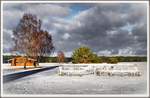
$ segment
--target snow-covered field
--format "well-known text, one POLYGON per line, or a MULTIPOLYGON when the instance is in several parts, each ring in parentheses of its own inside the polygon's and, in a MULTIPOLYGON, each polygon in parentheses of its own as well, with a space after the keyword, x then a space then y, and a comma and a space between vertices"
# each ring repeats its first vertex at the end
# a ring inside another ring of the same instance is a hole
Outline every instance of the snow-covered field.
POLYGON ((19 72, 30 70, 33 70, 46 67, 55 66, 60 65, 57 63, 39 63, 39 65, 36 69, 34 66, 27 66, 27 67, 25 70, 23 66, 11 66, 11 64, 10 63, 6 63, 4 64, 3 65, 3 75, 14 73, 19 72))
POLYGON ((59 76, 58 73, 58 68, 52 69, 54 70, 49 70, 35 74, 10 82, 6 83, 3 84, 3 92, 5 95, 10 94, 45 94, 43 95, 48 94, 146 94, 147 90, 147 71, 146 62, 138 62, 138 67, 141 72, 142 72, 142 76, 138 77, 134 77, 124 76, 123 77, 119 76, 104 76, 86 75, 81 77, 79 76, 59 76))

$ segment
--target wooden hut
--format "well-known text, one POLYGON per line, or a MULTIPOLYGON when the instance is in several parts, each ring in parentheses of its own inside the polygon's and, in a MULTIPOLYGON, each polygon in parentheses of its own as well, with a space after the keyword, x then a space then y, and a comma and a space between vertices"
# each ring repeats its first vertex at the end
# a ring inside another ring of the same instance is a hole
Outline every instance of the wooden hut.
POLYGON ((18 57, 15 57, 9 60, 9 61, 11 64, 11 66, 25 66, 23 67, 30 66, 35 66, 36 67, 38 65, 37 60, 25 57, 21 56, 16 56, 18 57))

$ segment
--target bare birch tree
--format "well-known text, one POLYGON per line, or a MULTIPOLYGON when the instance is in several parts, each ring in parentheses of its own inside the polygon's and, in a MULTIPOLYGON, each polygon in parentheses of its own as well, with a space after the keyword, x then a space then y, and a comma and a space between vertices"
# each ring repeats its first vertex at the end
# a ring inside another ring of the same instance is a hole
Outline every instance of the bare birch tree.
POLYGON ((24 54, 26 54, 27 57, 31 57, 35 59, 39 60, 39 57, 46 55, 49 55, 52 51, 54 48, 52 41, 52 36, 46 31, 41 30, 41 20, 36 17, 35 15, 31 14, 24 14, 22 18, 16 28, 14 29, 13 34, 14 38, 13 39, 15 43, 15 45, 14 50, 24 54))

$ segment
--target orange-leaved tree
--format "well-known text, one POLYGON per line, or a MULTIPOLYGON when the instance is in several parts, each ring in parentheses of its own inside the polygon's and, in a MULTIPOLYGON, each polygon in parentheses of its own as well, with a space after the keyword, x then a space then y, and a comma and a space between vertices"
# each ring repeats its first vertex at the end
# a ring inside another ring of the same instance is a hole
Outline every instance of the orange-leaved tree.
POLYGON ((30 14, 24 14, 16 28, 13 31, 13 37, 14 35, 13 40, 15 44, 14 49, 14 50, 20 53, 24 54, 28 57, 30 57, 36 59, 38 61, 42 56, 49 55, 54 49, 54 47, 52 41, 52 36, 49 34, 50 33, 41 29, 41 23, 42 23, 40 19, 38 19, 36 15, 30 14))
POLYGON ((63 52, 61 51, 59 51, 57 55, 57 60, 60 64, 61 63, 65 61, 65 56, 63 52))

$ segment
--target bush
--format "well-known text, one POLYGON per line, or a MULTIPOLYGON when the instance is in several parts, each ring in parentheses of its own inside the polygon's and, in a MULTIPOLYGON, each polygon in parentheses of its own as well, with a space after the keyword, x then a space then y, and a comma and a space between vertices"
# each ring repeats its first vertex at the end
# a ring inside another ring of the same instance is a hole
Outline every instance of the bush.
POLYGON ((95 54, 93 54, 92 57, 92 61, 90 62, 95 63, 102 63, 102 59, 95 54))
POLYGON ((101 59, 95 54, 93 54, 91 50, 87 47, 81 47, 77 49, 75 49, 75 51, 73 53, 72 58, 72 62, 75 63, 97 63, 101 62, 101 59))
POLYGON ((108 58, 107 63, 115 64, 118 63, 118 59, 116 58, 110 57, 112 58, 108 58))

